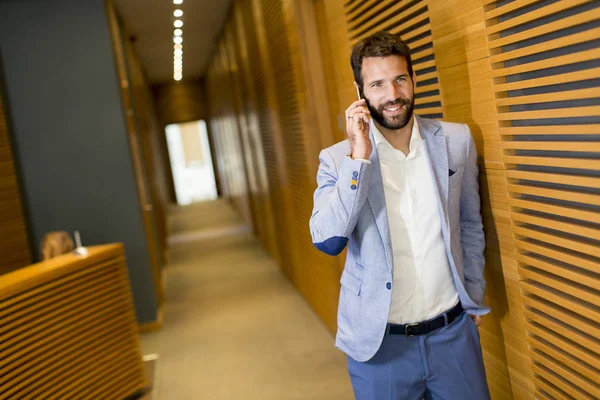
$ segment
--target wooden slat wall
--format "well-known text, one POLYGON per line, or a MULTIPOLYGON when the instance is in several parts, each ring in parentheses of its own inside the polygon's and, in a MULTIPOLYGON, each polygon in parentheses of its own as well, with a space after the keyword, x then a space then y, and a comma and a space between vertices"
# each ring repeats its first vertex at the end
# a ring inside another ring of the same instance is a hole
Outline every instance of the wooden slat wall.
POLYGON ((68 254, 4 275, 0 278, 0 399, 55 399, 78 398, 121 400, 139 392, 146 384, 132 299, 122 244, 90 247, 87 258, 68 254))
MULTIPOLYGON (((234 42, 235 51, 234 55, 237 59, 237 72, 240 103, 240 125, 247 130, 247 142, 245 146, 247 157, 253 164, 250 168, 254 169, 254 186, 251 190, 255 199, 257 214, 257 232, 262 244, 272 257, 279 261, 279 254, 271 196, 269 192, 269 178, 267 174, 267 167, 263 145, 263 137, 267 138, 267 144, 270 137, 268 121, 264 116, 259 114, 257 93, 264 93, 264 82, 261 78, 260 64, 251 65, 251 60, 258 58, 249 56, 258 54, 258 46, 256 36, 254 32, 254 19, 249 1, 235 6, 233 10, 231 25, 235 35, 234 42), (258 72, 253 72, 253 68, 258 68, 258 72)), ((263 110, 267 111, 265 106, 263 110)))
POLYGON ((240 212, 245 221, 251 224, 251 202, 249 194, 244 156, 237 119, 233 117, 237 112, 236 106, 235 89, 230 74, 231 67, 228 55, 228 38, 224 36, 218 42, 217 51, 208 71, 207 91, 209 99, 211 134, 215 145, 217 166, 220 177, 224 196, 231 199, 234 205, 240 212))
MULTIPOLYGON (((248 105, 244 124, 255 124, 260 135, 265 173, 272 212, 281 267, 333 331, 340 265, 323 259, 311 249, 307 225, 318 150, 345 138, 343 112, 356 98, 349 61, 351 47, 364 36, 385 28, 401 34, 413 51, 418 81, 417 114, 469 124, 479 152, 480 179, 486 242, 486 302, 494 309, 479 328, 492 399, 574 398, 598 398, 599 373, 598 268, 599 242, 599 108, 598 2, 579 0, 547 1, 439 0, 370 1, 340 0, 316 0, 309 2, 278 0, 237 1, 235 5, 237 66, 244 71, 242 102, 248 105), (311 31, 318 32, 321 42, 308 46, 311 31), (316 110, 328 110, 328 120, 318 117, 316 110), (317 52, 324 71, 314 67, 317 52), (317 29, 308 22, 319 21, 317 29)), ((223 105, 230 115, 237 114, 231 105, 223 105)))
MULTIPOLYGON (((235 144, 222 140, 227 135, 225 127, 216 123, 213 132, 223 155, 229 154, 240 143, 246 155, 246 162, 259 163, 253 176, 248 176, 251 188, 253 178, 258 189, 258 177, 262 175, 262 193, 269 194, 269 201, 260 201, 258 195, 251 196, 255 204, 254 208, 267 218, 262 223, 267 239, 263 241, 278 260, 283 270, 331 329, 335 328, 336 311, 339 292, 339 272, 338 261, 319 253, 311 243, 308 222, 312 209, 312 196, 316 186, 315 179, 319 149, 323 146, 321 133, 332 125, 326 108, 317 110, 312 94, 321 90, 319 100, 327 107, 326 91, 320 57, 315 64, 315 54, 307 54, 304 50, 309 43, 317 43, 316 27, 310 35, 301 30, 300 21, 307 18, 314 18, 314 8, 302 2, 273 0, 251 2, 238 1, 226 26, 218 53, 222 52, 224 47, 229 50, 229 76, 221 79, 229 79, 234 83, 236 102, 220 101, 223 95, 217 92, 230 83, 216 81, 220 56, 214 58, 207 80, 210 104, 225 104, 229 110, 222 109, 221 114, 235 114, 241 136, 235 144), (262 155, 265 161, 258 161, 262 155), (320 79, 321 85, 314 83, 320 79)), ((329 144, 333 143, 332 132, 326 132, 329 144)), ((221 155, 222 171, 228 170, 221 155)))
POLYGON ((374 0, 356 2, 347 2, 344 9, 350 43, 351 48, 361 39, 382 30, 388 31, 400 35, 410 48, 413 68, 417 75, 417 88, 415 96, 415 112, 423 117, 436 118, 441 118, 443 113, 441 102, 439 83, 435 57, 433 50, 431 26, 427 1, 423 0, 404 1, 388 0, 384 1, 374 0))
POLYGON ((522 296, 535 394, 535 398, 600 399, 600 227, 600 40, 600 2, 570 0, 540 2, 490 2, 484 9, 491 70, 507 190, 507 196, 522 296))
POLYGON ((445 121, 469 123, 479 154, 480 178, 480 189, 486 239, 486 268, 485 275, 487 283, 486 302, 492 309, 492 313, 485 317, 480 333, 489 386, 493 399, 531 398, 532 383, 524 316, 520 296, 519 282, 504 173, 493 89, 483 16, 483 6, 480 0, 467 1, 455 0, 434 0, 429 3, 435 54, 438 66, 445 121))
POLYGON ((7 111, 4 104, 4 98, 5 94, 2 81, 0 79, 0 275, 4 274, 27 265, 31 264, 31 252, 22 203, 20 190, 17 178, 9 134, 9 125, 7 111))

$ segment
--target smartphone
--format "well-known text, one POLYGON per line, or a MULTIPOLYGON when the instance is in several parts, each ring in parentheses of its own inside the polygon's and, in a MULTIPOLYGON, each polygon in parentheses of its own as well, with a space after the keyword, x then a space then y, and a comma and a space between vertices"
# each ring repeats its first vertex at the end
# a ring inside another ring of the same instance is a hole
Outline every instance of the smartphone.
MULTIPOLYGON (((357 84, 355 84, 355 88, 357 93, 358 100, 361 100, 362 98, 360 88, 357 84)), ((359 122, 361 129, 364 129, 364 123, 361 119, 359 122)))

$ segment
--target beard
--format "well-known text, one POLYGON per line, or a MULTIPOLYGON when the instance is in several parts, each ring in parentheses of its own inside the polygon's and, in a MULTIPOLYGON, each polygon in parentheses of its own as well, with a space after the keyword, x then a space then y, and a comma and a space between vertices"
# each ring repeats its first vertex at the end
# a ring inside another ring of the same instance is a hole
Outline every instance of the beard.
POLYGON ((414 97, 410 99, 404 98, 398 98, 395 100, 381 105, 376 108, 366 99, 367 105, 372 117, 378 124, 387 129, 394 130, 400 129, 407 125, 413 115, 414 107, 414 97), (387 118, 384 115, 384 109, 396 105, 400 105, 405 107, 400 114, 387 118))

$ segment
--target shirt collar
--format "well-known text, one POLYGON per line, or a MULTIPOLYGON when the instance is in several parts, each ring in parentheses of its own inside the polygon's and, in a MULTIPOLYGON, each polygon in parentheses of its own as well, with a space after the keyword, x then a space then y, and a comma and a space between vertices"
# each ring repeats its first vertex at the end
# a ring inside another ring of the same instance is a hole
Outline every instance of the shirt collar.
MULTIPOLYGON (((383 135, 376 126, 371 118, 370 124, 370 128, 373 133, 375 145, 378 151, 382 151, 386 152, 391 150, 392 151, 400 152, 400 150, 395 149, 383 135)), ((420 148, 420 144, 423 140, 421 135, 420 128, 418 123, 417 118, 413 118, 413 125, 409 147, 411 153, 412 153, 420 148)))

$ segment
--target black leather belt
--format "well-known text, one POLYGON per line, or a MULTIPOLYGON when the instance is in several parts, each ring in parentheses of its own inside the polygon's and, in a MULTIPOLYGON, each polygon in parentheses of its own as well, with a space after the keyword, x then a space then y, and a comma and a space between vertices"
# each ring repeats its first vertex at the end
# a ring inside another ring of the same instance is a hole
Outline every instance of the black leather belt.
POLYGON ((419 323, 411 324, 396 324, 388 323, 388 333, 391 335, 396 335, 413 336, 426 334, 450 324, 464 311, 460 301, 454 308, 431 320, 419 323))

